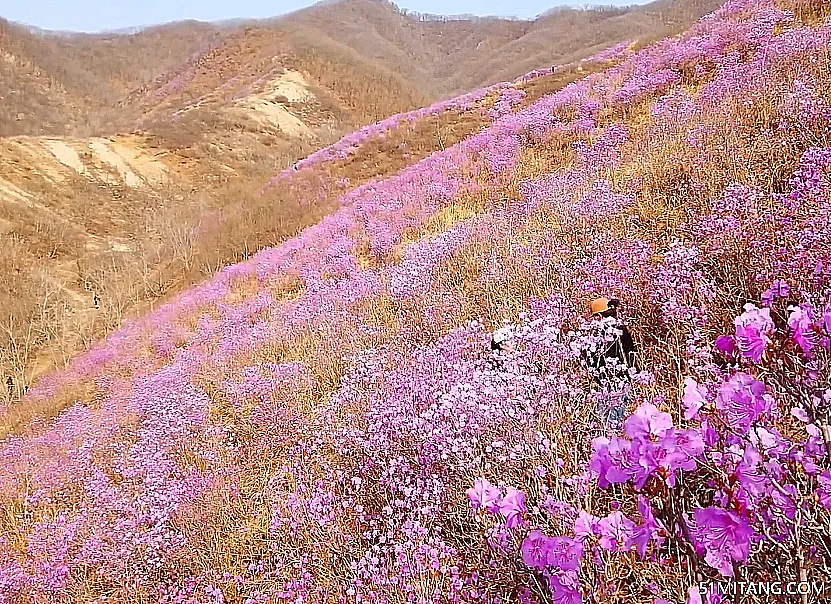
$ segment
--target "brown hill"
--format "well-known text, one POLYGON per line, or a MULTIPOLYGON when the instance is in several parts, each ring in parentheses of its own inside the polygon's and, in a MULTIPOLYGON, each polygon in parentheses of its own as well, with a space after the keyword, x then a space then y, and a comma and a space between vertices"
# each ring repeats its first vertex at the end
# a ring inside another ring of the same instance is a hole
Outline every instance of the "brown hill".
POLYGON ((57 135, 66 134, 84 135, 103 130, 107 122, 118 121, 112 109, 120 99, 134 90, 148 84, 160 75, 181 65, 191 55, 218 41, 224 33, 218 26, 193 22, 180 23, 152 28, 133 35, 116 35, 55 34, 35 31, 0 19, 0 54, 3 60, 0 70, 0 135, 37 134, 57 135))
POLYGON ((647 40, 674 34, 696 19, 720 6, 720 0, 661 0, 645 6, 624 8, 602 7, 587 10, 573 9, 555 9, 532 21, 491 18, 453 19, 409 14, 382 0, 346 0, 327 5, 325 10, 316 6, 291 14, 278 21, 283 27, 291 27, 339 41, 375 63, 384 65, 433 98, 443 98, 498 81, 510 80, 524 73, 547 65, 568 63, 625 40, 647 40))
POLYGON ((0 49, 4 59, 0 75, 0 135, 98 135, 130 130, 189 107, 221 104, 248 88, 261 89, 269 74, 283 68, 303 72, 327 93, 318 95, 342 127, 352 126, 501 80, 508 80, 534 68, 570 62, 624 40, 646 40, 672 34, 721 3, 716 0, 662 0, 636 8, 555 9, 533 21, 492 18, 446 19, 409 14, 384 0, 342 0, 313 6, 276 19, 220 25, 184 22, 148 28, 133 34, 59 34, 39 32, 0 20, 0 49))

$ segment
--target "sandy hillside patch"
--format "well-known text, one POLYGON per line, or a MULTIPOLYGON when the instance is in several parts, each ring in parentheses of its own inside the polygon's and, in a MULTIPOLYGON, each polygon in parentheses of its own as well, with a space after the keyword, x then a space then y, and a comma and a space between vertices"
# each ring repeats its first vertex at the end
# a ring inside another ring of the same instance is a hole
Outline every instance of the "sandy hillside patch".
POLYGON ((0 176, 17 183, 29 189, 32 182, 31 176, 35 175, 53 184, 65 182, 67 173, 76 171, 60 162, 52 151, 44 145, 44 140, 37 138, 22 136, 0 139, 0 176))
POLYGON ((58 161, 65 166, 73 170, 79 174, 84 175, 88 173, 86 166, 81 159, 77 150, 62 140, 53 139, 49 139, 43 142, 47 148, 58 161))
POLYGON ((313 134, 307 125, 290 111, 285 104, 308 101, 314 98, 312 94, 308 89, 305 79, 301 73, 294 71, 287 71, 269 84, 263 92, 242 99, 236 103, 237 107, 260 124, 265 126, 276 127, 286 135, 298 137, 313 137, 313 134))
POLYGON ((263 95, 274 97, 284 97, 289 102, 302 102, 311 100, 315 97, 308 89, 308 84, 302 74, 296 71, 288 70, 270 83, 263 95))
MULTIPOLYGON (((24 161, 31 172, 55 184, 63 183, 66 179, 68 167, 59 160, 52 151, 44 146, 43 141, 36 139, 22 138, 14 141, 16 155, 24 161)), ((74 168, 68 169, 75 173, 74 168)))
POLYGON ((31 195, 5 179, 0 178, 0 199, 13 202, 22 203, 29 203, 31 200, 31 195))
POLYGON ((110 146, 114 152, 118 154, 132 169, 136 173, 141 176, 144 180, 153 185, 158 185, 166 183, 169 179, 168 167, 163 162, 159 161, 150 153, 142 148, 136 141, 126 138, 122 139, 120 138, 110 142, 110 146))
POLYGON ((104 139, 94 139, 89 143, 89 147, 101 161, 115 170, 123 180, 128 187, 135 188, 140 188, 146 185, 144 181, 132 170, 130 166, 121 155, 110 147, 111 141, 104 139))
POLYGON ((276 127, 286 135, 298 137, 311 137, 312 133, 308 126, 281 105, 272 101, 264 100, 249 100, 241 106, 242 112, 264 126, 276 127))

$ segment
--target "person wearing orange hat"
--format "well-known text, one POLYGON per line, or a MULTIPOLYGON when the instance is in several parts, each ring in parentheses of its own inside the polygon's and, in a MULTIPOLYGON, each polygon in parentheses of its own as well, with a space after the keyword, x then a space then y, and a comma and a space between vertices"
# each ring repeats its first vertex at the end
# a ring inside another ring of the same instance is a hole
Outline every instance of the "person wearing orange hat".
POLYGON ((612 324, 599 327, 601 333, 606 334, 600 349, 593 350, 588 356, 587 360, 596 381, 605 393, 619 392, 623 395, 619 402, 603 412, 609 421, 616 424, 624 419, 630 394, 631 370, 636 368, 636 348, 632 337, 626 325, 617 320, 617 310, 619 306, 619 300, 602 297, 592 300, 590 307, 593 320, 604 321, 609 318, 613 319, 612 324))
POLYGON ((617 305, 618 300, 611 301, 604 297, 593 299, 590 305, 592 317, 598 317, 615 310, 617 305))
MULTIPOLYGON (((632 368, 636 366, 635 362, 636 350, 633 339, 626 325, 621 323, 618 328, 621 332, 601 354, 596 357, 594 365, 598 368, 604 366, 607 359, 615 358, 623 365, 628 368, 632 368)), ((608 299, 604 297, 593 299, 590 305, 592 318, 598 320, 610 317, 617 318, 617 310, 620 303, 618 299, 608 299)))

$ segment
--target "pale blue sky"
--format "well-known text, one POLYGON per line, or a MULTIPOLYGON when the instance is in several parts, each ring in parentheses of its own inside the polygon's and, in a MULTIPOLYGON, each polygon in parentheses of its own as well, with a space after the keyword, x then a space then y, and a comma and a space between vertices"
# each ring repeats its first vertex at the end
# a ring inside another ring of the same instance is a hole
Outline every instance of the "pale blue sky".
MULTIPOLYGON (((48 29, 94 32, 187 19, 213 21, 240 17, 257 18, 276 16, 312 4, 309 0, 68 0, 0 0, 0 17, 48 29)), ((619 5, 642 4, 645 0, 600 0, 593 2, 578 0, 401 0, 395 3, 403 8, 424 13, 450 14, 508 15, 529 19, 556 5, 612 4, 619 5)))

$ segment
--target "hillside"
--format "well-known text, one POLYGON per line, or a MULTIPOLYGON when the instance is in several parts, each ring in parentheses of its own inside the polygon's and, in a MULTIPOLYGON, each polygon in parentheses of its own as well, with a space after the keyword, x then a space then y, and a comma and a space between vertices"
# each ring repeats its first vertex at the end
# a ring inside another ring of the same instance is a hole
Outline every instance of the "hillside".
MULTIPOLYGON (((676 31, 705 11, 706 3, 681 0, 628 10, 559 11, 533 22, 494 19, 444 20, 404 14, 388 2, 350 0, 317 6, 273 20, 222 24, 174 23, 129 34, 82 35, 41 32, 0 21, 0 72, 0 232, 10 247, 0 266, 0 372, 15 383, 0 399, 16 400, 43 374, 66 363, 112 330, 214 272, 279 242, 319 219, 340 193, 396 171, 467 136, 485 123, 499 77, 510 81, 527 69, 563 62, 552 81, 563 85, 594 68, 574 60, 622 38, 624 47, 676 31), (336 168, 320 165, 311 189, 304 174, 299 185, 265 186, 273 177, 322 147, 344 162, 336 168), (353 159, 349 150, 369 138, 378 140, 353 159), (369 126, 331 148, 326 146, 365 124, 369 126), (460 105, 454 91, 477 90, 460 105), (342 184, 333 188, 328 179, 334 171, 342 184), (446 97, 421 112, 406 112, 446 97)), ((543 93, 548 85, 543 77, 540 84, 519 82, 518 89, 543 93)))
POLYGON ((198 102, 231 98, 251 85, 256 90, 270 71, 281 67, 305 72, 346 105, 360 124, 430 101, 438 100, 499 81, 509 80, 540 66, 571 62, 623 40, 653 40, 678 31, 719 4, 713 0, 661 0, 645 6, 621 9, 558 10, 533 21, 493 19, 445 20, 409 15, 384 0, 342 0, 318 5, 268 21, 247 21, 220 25, 186 22, 148 28, 132 34, 50 34, 0 20, 0 45, 5 57, 0 93, 8 92, 0 122, 0 135, 94 135, 122 133, 147 124, 146 113, 172 107, 174 111, 198 102), (376 108, 360 106, 364 99, 376 99, 376 108))
POLYGON ((33 31, 0 18, 0 51, 3 55, 2 77, 0 87, 4 102, 0 106, 0 136, 21 135, 85 135, 113 130, 114 119, 124 129, 130 125, 113 113, 113 107, 122 98, 166 72, 177 68, 191 56, 221 39, 222 31, 210 24, 184 23, 154 28, 132 35, 59 35, 33 31))
MULTIPOLYGON (((831 10, 826 2, 807 0, 732 0, 679 35, 645 45, 620 44, 570 69, 544 70, 365 127, 274 176, 264 192, 309 208, 296 234, 243 242, 279 220, 258 210, 281 211, 282 205, 230 206, 230 219, 201 222, 193 241, 222 241, 230 227, 244 258, 126 325, 38 385, 6 413, 0 456, 0 602, 219 602, 724 603, 719 591, 742 582, 772 586, 772 595, 745 595, 742 602, 791 602, 798 581, 809 590, 801 602, 819 602, 831 578, 831 250, 831 10), (623 320, 637 344, 636 366, 591 362, 618 334, 623 320), (621 300, 621 316, 588 320, 588 303, 599 295, 621 300)), ((99 160, 83 158, 94 174, 99 160)))

